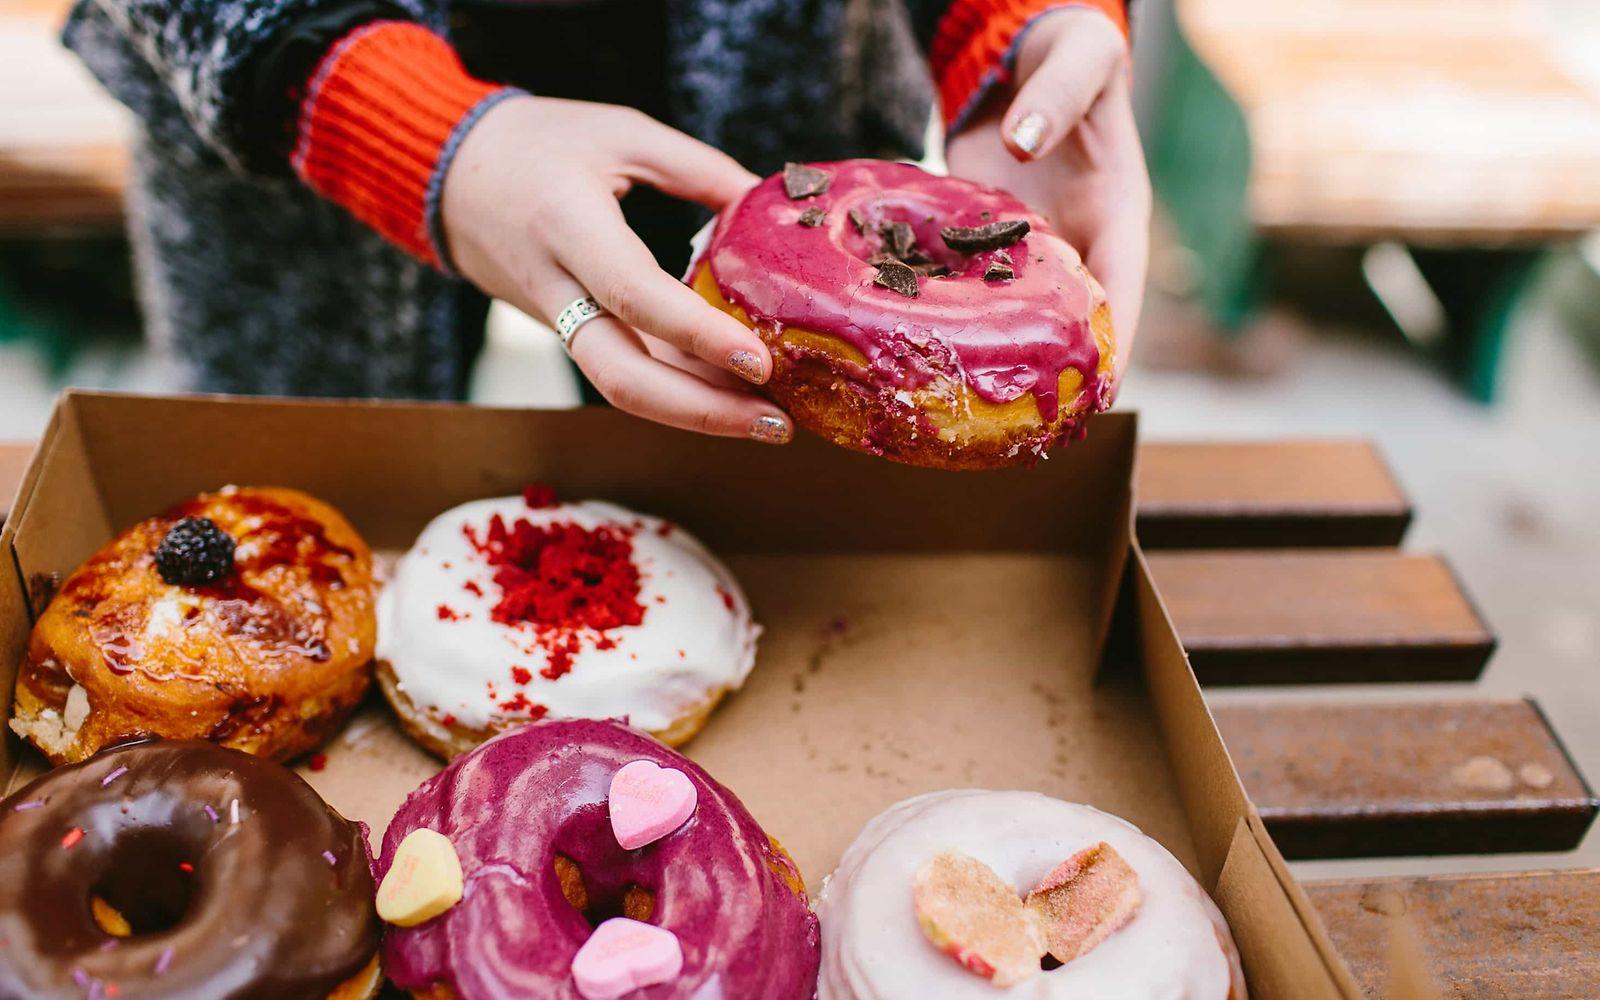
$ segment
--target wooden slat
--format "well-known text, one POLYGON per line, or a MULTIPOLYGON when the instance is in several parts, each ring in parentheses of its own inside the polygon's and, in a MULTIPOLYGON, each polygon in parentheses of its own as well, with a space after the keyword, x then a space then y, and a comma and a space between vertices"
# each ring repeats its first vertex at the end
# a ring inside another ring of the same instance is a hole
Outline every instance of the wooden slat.
POLYGON ((1137 486, 1139 539, 1147 549, 1202 548, 1392 546, 1400 542, 1412 517, 1411 506, 1376 448, 1366 440, 1299 440, 1258 442, 1150 442, 1140 448, 1137 486))
POLYGON ((1201 682, 1207 685, 1462 680, 1477 678, 1493 650, 1495 641, 1444 561, 1436 555, 1367 549, 1331 551, 1164 552, 1149 555, 1152 573, 1201 682))
POLYGON ((1307 883, 1305 887, 1333 941, 1368 998, 1387 996, 1392 942, 1397 935, 1410 935, 1425 973, 1448 997, 1539 998, 1590 998, 1600 991, 1600 869, 1307 883))
POLYGON ((1212 710, 1247 791, 1286 858, 1311 858, 1566 850, 1578 844, 1600 805, 1534 703, 1522 699, 1488 699, 1404 703, 1217 706, 1212 710))

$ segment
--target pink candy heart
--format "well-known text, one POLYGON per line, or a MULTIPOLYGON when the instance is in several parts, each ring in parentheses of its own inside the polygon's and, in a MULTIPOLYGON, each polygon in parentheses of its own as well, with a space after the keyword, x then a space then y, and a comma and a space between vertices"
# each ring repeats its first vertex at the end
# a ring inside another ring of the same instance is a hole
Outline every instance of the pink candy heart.
POLYGON ((669 981, 681 972, 683 961, 681 946, 675 934, 663 928, 624 917, 614 917, 600 924, 573 958, 571 972, 579 993, 587 1000, 615 1000, 636 989, 669 981))
POLYGON ((697 792, 692 782, 681 770, 660 767, 652 761, 640 759, 630 762, 617 771, 611 781, 608 795, 610 820, 614 834, 621 847, 631 850, 651 843, 681 827, 694 812, 697 804, 697 792))

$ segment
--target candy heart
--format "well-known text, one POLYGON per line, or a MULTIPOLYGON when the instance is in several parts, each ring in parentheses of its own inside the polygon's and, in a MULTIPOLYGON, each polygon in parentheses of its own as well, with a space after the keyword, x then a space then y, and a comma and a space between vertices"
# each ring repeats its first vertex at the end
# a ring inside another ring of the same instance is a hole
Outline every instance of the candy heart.
POLYGON ((661 767, 649 760, 635 760, 625 765, 615 773, 610 784, 608 797, 611 826, 618 842, 624 849, 631 850, 651 843, 679 828, 695 812, 698 791, 682 770, 661 767))
POLYGON ((380 918, 397 926, 408 927, 423 923, 453 907, 462 897, 464 882, 459 859, 449 839, 433 830, 422 828, 411 831, 401 842, 376 894, 376 909, 380 918))
POLYGON ((636 989, 669 981, 681 972, 683 959, 681 947, 675 933, 660 927, 624 917, 614 917, 600 924, 573 958, 571 972, 579 993, 587 1000, 614 1000, 636 989))

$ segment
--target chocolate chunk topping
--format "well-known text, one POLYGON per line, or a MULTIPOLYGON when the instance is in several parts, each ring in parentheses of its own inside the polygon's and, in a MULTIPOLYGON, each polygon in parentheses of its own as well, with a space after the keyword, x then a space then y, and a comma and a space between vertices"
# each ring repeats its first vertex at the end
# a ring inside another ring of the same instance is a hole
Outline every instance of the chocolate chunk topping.
POLYGON ((909 266, 896 260, 890 259, 878 265, 878 272, 874 280, 875 284, 907 297, 914 297, 918 295, 917 273, 909 266))
POLYGON ((1012 264, 1008 261, 996 259, 989 263, 982 277, 984 281, 1001 280, 1010 280, 1014 278, 1015 274, 1012 264))
POLYGON ((992 220, 992 213, 987 210, 980 211, 980 218, 985 222, 992 220))
POLYGON ((799 200, 816 196, 825 193, 831 184, 831 177, 823 171, 797 163, 785 163, 783 174, 783 182, 786 195, 793 200, 799 200))
POLYGON ((865 216, 859 209, 853 208, 848 210, 848 217, 859 233, 865 234, 867 227, 867 220, 865 216))
POLYGON ((972 253, 999 249, 1013 245, 1030 231, 1029 222, 1020 219, 998 221, 975 227, 946 227, 941 230, 941 236, 948 247, 959 252, 972 253))
POLYGON ((803 226, 810 227, 820 226, 826 218, 826 211, 819 207, 813 206, 803 210, 798 219, 798 223, 803 226))
POLYGON ((916 248, 916 240, 914 231, 908 223, 901 222, 879 224, 879 232, 884 241, 886 251, 902 261, 909 260, 916 248))
POLYGON ((928 260, 912 262, 910 265, 916 273, 925 277, 943 277, 949 274, 949 268, 944 265, 928 260))

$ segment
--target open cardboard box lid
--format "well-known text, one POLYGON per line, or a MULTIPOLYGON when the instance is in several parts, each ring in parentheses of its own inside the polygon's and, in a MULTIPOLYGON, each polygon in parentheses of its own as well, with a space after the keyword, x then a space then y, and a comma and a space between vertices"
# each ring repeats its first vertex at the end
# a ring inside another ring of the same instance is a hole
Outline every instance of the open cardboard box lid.
MULTIPOLYGON (((946 787, 1031 788, 1120 814, 1166 845, 1210 891, 1229 920, 1256 997, 1358 997, 1358 991, 1244 793, 1131 533, 1136 417, 1121 413, 1095 418, 1088 437, 1030 470, 954 474, 910 468, 848 452, 808 436, 783 449, 675 432, 610 410, 522 411, 430 404, 141 397, 69 391, 60 402, 0 539, 13 564, 0 572, 0 704, 8 717, 13 681, 33 621, 52 585, 123 528, 190 495, 227 484, 297 486, 337 505, 380 553, 404 550, 431 517, 464 500, 513 493, 531 481, 554 484, 565 498, 602 497, 678 522, 729 562, 766 628, 751 681, 722 705, 686 751, 741 796, 755 817, 790 850, 813 890, 866 820, 903 797, 946 787)), ((439 765, 404 739, 376 697, 328 746, 326 767, 303 773, 333 805, 381 833, 402 797, 439 765)), ((8 735, 0 760, 12 789, 43 766, 8 735)))

